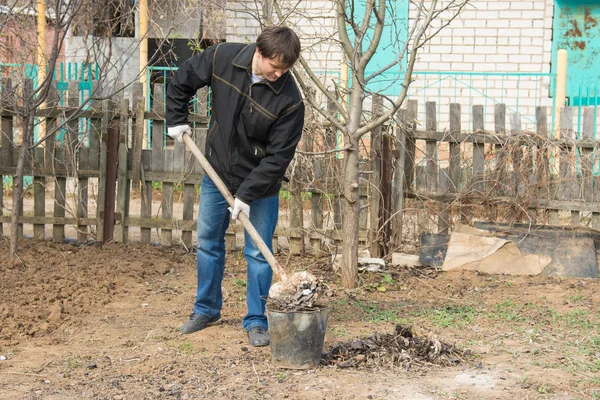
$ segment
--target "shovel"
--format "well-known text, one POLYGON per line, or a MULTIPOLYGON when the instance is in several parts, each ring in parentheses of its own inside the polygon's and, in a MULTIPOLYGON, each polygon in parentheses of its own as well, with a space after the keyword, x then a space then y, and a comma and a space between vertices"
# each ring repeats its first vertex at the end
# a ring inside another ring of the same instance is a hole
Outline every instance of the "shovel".
MULTIPOLYGON (((311 274, 307 272, 295 272, 290 278, 275 258, 245 213, 241 212, 238 216, 244 227, 278 278, 280 282, 274 285, 270 291, 270 297, 293 296, 302 298, 309 294, 314 295, 314 290, 309 287, 315 287, 316 278, 311 274), (306 292, 307 288, 311 290, 311 293, 306 292), (299 296, 295 296, 297 292, 299 296)), ((234 208, 234 198, 220 177, 188 134, 183 134, 183 140, 188 148, 197 159, 207 175, 215 184, 222 195, 223 195, 230 207, 234 208)))

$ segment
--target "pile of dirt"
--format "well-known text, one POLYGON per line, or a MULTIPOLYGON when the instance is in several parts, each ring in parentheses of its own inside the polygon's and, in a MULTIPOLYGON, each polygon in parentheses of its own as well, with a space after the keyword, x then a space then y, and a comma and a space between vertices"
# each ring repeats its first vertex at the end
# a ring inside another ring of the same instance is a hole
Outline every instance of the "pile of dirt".
POLYGON ((376 333, 367 337, 335 345, 327 352, 323 354, 321 363, 327 365, 334 365, 340 368, 402 368, 407 370, 414 366, 421 366, 427 364, 432 364, 446 366, 457 366, 467 354, 454 346, 432 338, 418 338, 413 335, 412 328, 398 324, 393 334, 384 334, 376 333))
MULTIPOLYGON (((83 316, 91 310, 111 302, 116 294, 123 293, 152 277, 167 273, 178 263, 176 258, 173 263, 166 264, 153 261, 165 258, 165 250, 148 246, 131 246, 124 248, 117 244, 82 246, 76 246, 45 241, 38 242, 23 240, 20 247, 20 263, 14 265, 7 256, 0 258, 0 279, 2 291, 0 302, 0 318, 3 322, 0 326, 0 339, 16 343, 26 337, 36 337, 43 336, 57 329, 79 324, 83 316), (130 253, 127 258, 116 262, 113 253, 130 253)), ((0 243, 0 252, 8 254, 7 243, 0 243)))

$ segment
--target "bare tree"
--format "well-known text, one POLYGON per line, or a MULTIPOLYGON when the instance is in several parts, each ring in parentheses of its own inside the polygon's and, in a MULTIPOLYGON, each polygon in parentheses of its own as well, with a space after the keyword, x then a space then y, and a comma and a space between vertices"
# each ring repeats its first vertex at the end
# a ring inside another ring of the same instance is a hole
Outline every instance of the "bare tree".
MULTIPOLYGON (((316 34, 314 38, 300 37, 306 41, 315 40, 320 43, 327 42, 340 48, 343 55, 343 62, 347 67, 351 76, 347 85, 342 78, 320 75, 304 56, 299 61, 302 68, 295 68, 294 74, 304 92, 307 103, 341 133, 344 140, 343 155, 344 159, 342 193, 344 205, 343 222, 343 243, 341 269, 343 286, 349 288, 357 287, 358 281, 359 197, 359 149, 362 138, 374 129, 392 120, 404 102, 413 79, 412 74, 419 51, 431 41, 440 31, 451 23, 468 4, 470 0, 424 0, 411 2, 408 35, 401 36, 393 13, 395 2, 388 0, 366 0, 361 2, 349 0, 334 0, 335 8, 333 31, 316 34), (369 83, 389 73, 394 77, 386 87, 401 87, 396 96, 384 96, 387 101, 381 114, 366 115, 365 100, 371 99, 374 94, 383 94, 382 86, 372 89, 369 83), (374 70, 368 66, 375 54, 382 51, 391 52, 396 55, 396 59, 374 70), (382 40, 384 28, 391 29, 391 40, 382 40), (322 102, 324 97, 329 104, 329 108, 322 102), (385 42, 389 46, 385 49, 381 46, 385 42), (396 40, 403 37, 407 40, 396 40)), ((296 21, 304 21, 311 16, 301 11, 301 2, 295 1, 273 0, 273 10, 276 16, 276 22, 296 27, 299 32, 302 28, 294 25, 296 21)), ((272 21, 272 16, 262 17, 261 21, 272 21)))
MULTIPOLYGON (((102 2, 90 0, 0 0, 0 61, 5 67, 1 69, 0 102, 2 110, 10 110, 14 118, 17 133, 13 144, 13 132, 1 132, 18 150, 16 173, 13 179, 11 226, 11 247, 12 257, 17 257, 19 236, 19 212, 23 203, 23 179, 26 174, 26 160, 35 148, 43 145, 62 131, 77 129, 81 111, 90 106, 91 102, 109 99, 139 80, 146 70, 130 67, 137 62, 139 44, 151 37, 156 38, 158 48, 169 39, 180 38, 183 24, 187 24, 185 32, 193 32, 189 41, 201 40, 202 20, 194 17, 203 13, 204 2, 190 0, 156 1, 154 9, 149 13, 150 27, 148 35, 136 36, 134 4, 129 0, 113 0, 102 2), (73 59, 97 65, 93 88, 82 103, 59 118, 60 123, 45 131, 43 115, 55 114, 59 105, 56 101, 48 102, 50 93, 57 87, 52 73, 60 62, 73 59), (32 68, 42 72, 35 83, 31 72, 32 68), (45 16, 39 16, 40 2, 45 6, 45 16), (41 40, 42 33, 47 39, 42 49, 41 40), (117 43, 117 37, 131 39, 117 43), (34 138, 36 128, 43 133, 34 138)), ((80 144, 80 131, 64 136, 72 139, 72 143, 66 143, 66 148, 77 149, 80 144)), ((69 176, 77 177, 77 170, 74 150, 68 155, 74 159, 68 162, 69 176)), ((171 54, 158 51, 148 59, 153 63, 160 59, 170 59, 171 54)), ((79 201, 76 187, 75 202, 79 201)), ((52 155, 52 148, 47 153, 52 155)))

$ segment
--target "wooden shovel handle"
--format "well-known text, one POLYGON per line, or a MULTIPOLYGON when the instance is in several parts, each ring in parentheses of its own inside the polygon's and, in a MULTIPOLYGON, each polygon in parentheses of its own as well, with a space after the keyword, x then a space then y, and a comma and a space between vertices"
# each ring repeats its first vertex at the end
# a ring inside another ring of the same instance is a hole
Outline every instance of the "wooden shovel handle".
MULTIPOLYGON (((234 198, 220 177, 216 172, 188 134, 183 134, 183 140, 188 148, 197 159, 207 175, 215 184, 230 206, 234 208, 234 198)), ((241 212, 238 216, 246 230, 271 267, 274 273, 278 276, 280 280, 284 282, 288 280, 287 275, 265 243, 245 213, 241 212)))

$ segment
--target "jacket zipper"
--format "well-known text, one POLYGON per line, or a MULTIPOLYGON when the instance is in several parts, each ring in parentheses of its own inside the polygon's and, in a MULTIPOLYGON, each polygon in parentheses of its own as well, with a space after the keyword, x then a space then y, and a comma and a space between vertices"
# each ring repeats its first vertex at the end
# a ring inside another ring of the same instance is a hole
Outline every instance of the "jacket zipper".
POLYGON ((249 109, 250 107, 250 113, 254 112, 253 111, 252 98, 252 89, 253 83, 251 83, 249 87, 250 106, 249 109))

